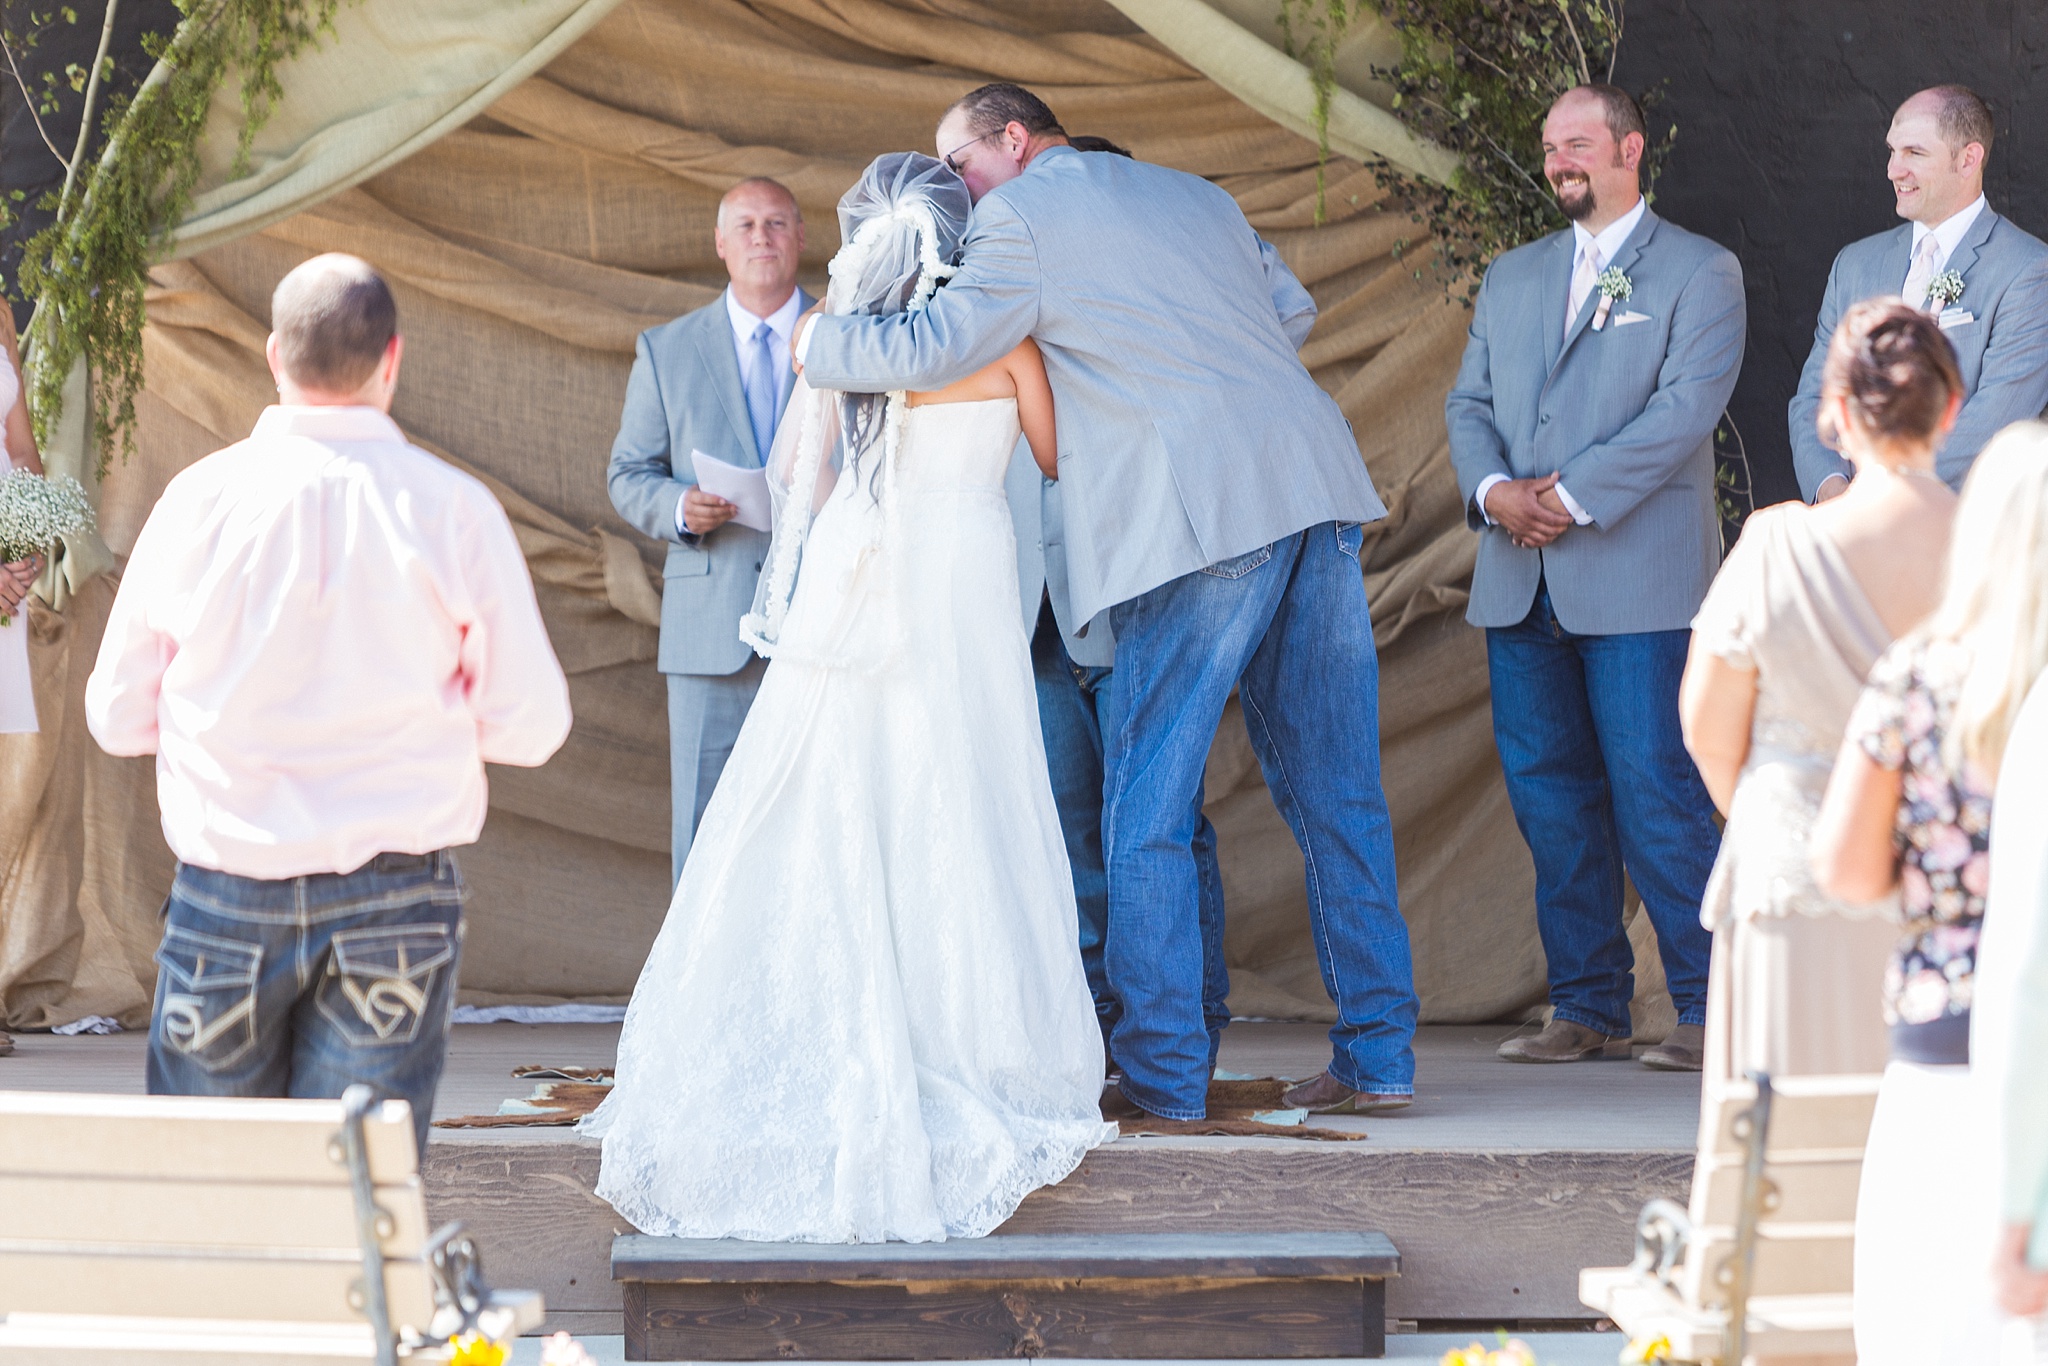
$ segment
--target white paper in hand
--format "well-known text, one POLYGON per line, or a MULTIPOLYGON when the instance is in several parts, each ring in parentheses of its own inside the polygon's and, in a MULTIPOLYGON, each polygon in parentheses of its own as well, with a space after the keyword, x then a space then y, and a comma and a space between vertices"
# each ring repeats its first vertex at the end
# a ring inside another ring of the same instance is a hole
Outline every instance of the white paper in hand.
POLYGON ((706 493, 722 498, 736 505, 738 510, 733 520, 740 525, 764 532, 772 530, 772 505, 764 467, 745 468, 734 465, 693 449, 692 462, 698 486, 706 493))

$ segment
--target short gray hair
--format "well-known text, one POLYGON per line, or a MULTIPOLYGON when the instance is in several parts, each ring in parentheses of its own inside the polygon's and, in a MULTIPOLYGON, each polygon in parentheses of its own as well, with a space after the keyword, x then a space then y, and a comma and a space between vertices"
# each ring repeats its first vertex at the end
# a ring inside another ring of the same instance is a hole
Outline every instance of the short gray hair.
POLYGON ((397 332, 396 305, 388 285, 366 261, 345 254, 331 253, 311 258, 288 273, 275 290, 272 301, 272 329, 279 342, 279 358, 286 376, 300 386, 336 394, 352 393, 369 381, 397 332))

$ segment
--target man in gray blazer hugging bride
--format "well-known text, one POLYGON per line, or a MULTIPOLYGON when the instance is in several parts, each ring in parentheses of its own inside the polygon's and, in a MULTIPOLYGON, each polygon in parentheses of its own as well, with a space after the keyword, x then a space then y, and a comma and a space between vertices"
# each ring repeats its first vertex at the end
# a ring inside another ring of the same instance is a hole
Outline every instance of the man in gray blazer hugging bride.
POLYGON ((1680 1027, 1642 1060, 1660 1069, 1700 1069, 1710 940, 1698 917, 1718 838, 1710 799, 1681 741, 1677 705, 1691 622, 1721 559, 1712 435, 1734 386, 1744 349, 1746 318, 1740 266, 1726 249, 1660 219, 1644 202, 1637 174, 1647 135, 1637 102, 1614 86, 1589 85, 1564 94, 1543 124, 1546 175, 1571 228, 1501 255, 1489 268, 1476 303, 1468 345, 1446 411, 1452 460, 1479 544, 1467 620, 1486 629, 1495 732, 1511 804, 1536 866, 1536 920, 1546 955, 1553 1019, 1540 1033, 1511 1039, 1499 1051, 1506 1061, 1545 1063, 1629 1056, 1633 957, 1623 923, 1623 872, 1633 879, 1653 924, 1680 1027))

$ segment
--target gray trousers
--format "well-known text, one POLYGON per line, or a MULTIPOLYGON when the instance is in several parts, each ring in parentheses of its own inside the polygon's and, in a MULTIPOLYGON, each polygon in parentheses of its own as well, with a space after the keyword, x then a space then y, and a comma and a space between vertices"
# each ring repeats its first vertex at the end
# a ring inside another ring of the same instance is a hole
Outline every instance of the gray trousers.
POLYGON ((756 656, 737 672, 722 676, 667 674, 672 784, 672 886, 679 881, 694 835, 765 673, 767 661, 756 656))

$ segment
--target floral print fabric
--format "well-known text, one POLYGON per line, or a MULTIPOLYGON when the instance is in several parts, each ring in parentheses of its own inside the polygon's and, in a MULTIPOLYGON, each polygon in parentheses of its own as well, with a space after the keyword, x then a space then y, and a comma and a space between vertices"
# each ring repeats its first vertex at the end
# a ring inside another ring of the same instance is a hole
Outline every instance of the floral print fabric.
POLYGON ((1907 929, 1889 964, 1884 995, 1886 1023, 1916 1025, 1969 1013, 1977 942, 1985 907, 1991 804, 1990 790, 1971 772, 1951 772, 1941 747, 1969 662, 1968 652, 1953 643, 1909 638, 1894 645, 1875 666, 1850 722, 1848 734, 1874 762, 1902 774, 1901 798, 1893 841, 1900 858, 1901 904, 1907 929))

